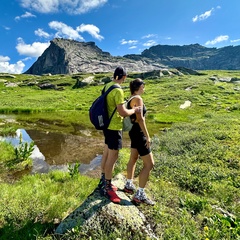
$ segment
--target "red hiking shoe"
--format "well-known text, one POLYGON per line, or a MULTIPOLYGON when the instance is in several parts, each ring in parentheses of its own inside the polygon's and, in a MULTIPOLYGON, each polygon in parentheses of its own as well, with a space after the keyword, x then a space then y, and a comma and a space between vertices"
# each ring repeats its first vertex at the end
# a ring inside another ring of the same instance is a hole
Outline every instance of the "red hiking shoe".
POLYGON ((118 189, 118 187, 112 184, 111 185, 112 190, 116 192, 118 189))
POLYGON ((121 201, 121 199, 112 188, 112 187, 108 189, 106 189, 106 191, 105 196, 108 197, 111 202, 116 203, 120 203, 121 201))

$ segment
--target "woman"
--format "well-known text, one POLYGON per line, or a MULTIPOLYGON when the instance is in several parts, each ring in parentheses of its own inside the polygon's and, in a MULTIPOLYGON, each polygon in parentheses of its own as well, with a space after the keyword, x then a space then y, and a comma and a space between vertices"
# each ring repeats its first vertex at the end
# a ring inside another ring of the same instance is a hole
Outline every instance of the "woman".
POLYGON ((128 104, 128 108, 133 108, 137 106, 141 107, 142 111, 136 113, 130 116, 133 122, 132 129, 128 132, 131 140, 131 150, 130 159, 127 165, 127 181, 124 188, 124 192, 133 193, 136 189, 133 183, 133 179, 137 161, 140 155, 143 162, 143 167, 139 175, 139 187, 132 200, 134 204, 138 204, 145 203, 149 205, 154 205, 155 203, 146 196, 144 189, 148 180, 150 172, 154 165, 154 161, 152 153, 150 148, 151 140, 146 126, 145 119, 144 115, 146 114, 146 108, 141 97, 144 92, 144 83, 140 77, 130 82, 131 100, 128 104))

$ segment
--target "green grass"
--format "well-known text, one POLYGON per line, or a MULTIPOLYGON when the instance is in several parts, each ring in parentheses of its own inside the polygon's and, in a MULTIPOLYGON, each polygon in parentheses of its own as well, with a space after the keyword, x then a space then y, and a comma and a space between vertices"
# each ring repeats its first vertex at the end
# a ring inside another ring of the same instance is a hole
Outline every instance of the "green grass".
MULTIPOLYGON (((181 123, 173 124, 170 129, 154 136, 153 139, 153 150, 155 162, 155 166, 152 172, 148 186, 149 195, 157 201, 156 207, 150 208, 143 206, 139 207, 146 215, 160 239, 239 239, 240 235, 240 204, 239 200, 240 192, 240 187, 239 183, 240 177, 240 159, 239 161, 240 151, 238 145, 240 137, 240 130, 239 119, 233 119, 230 117, 219 118, 212 117, 212 119, 208 119, 192 123, 181 123)), ((125 149, 120 156, 121 160, 117 165, 117 170, 125 171, 128 153, 125 149)), ((139 162, 136 172, 136 178, 142 165, 139 162)))
POLYGON ((0 202, 0 221, 1 225, 0 232, 1 239, 35 239, 38 237, 48 234, 52 234, 55 226, 62 219, 81 204, 91 192, 96 185, 96 180, 91 179, 80 175, 71 178, 69 173, 57 172, 53 172, 43 175, 37 174, 33 176, 26 176, 16 183, 11 185, 4 183, 1 184, 0 202), (84 186, 88 186, 87 190, 84 186))
MULTIPOLYGON (((240 138, 239 89, 239 83, 228 83, 214 82, 208 78, 215 75, 219 77, 240 77, 240 71, 204 71, 205 75, 197 76, 184 76, 166 77, 154 80, 145 79, 146 85, 143 97, 148 110, 147 119, 147 124, 153 140, 152 148, 155 161, 155 166, 145 191, 158 203, 153 207, 139 206, 140 210, 144 213, 159 239, 236 240, 240 239, 240 138), (193 104, 187 109, 178 108, 188 99, 193 104)), ((71 177, 70 173, 58 172, 25 176, 18 181, 6 182, 8 171, 4 163, 13 158, 13 148, 8 144, 0 142, 0 188, 0 239, 55 239, 53 232, 59 222, 83 202, 96 186, 99 179, 90 178, 79 175, 71 177)), ((46 76, 16 75, 16 78, 10 78, 12 82, 48 81, 55 84, 68 83, 64 91, 48 90, 41 90, 36 87, 26 87, 6 88, 0 82, 0 113, 19 113, 16 120, 34 122, 38 120, 49 122, 54 122, 55 130, 60 126, 66 126, 66 131, 71 124, 78 123, 87 128, 92 128, 88 118, 88 110, 92 101, 100 94, 102 86, 91 86, 78 89, 72 89, 76 81, 70 76, 59 75, 55 76, 46 76)), ((114 172, 126 174, 126 166, 129 156, 129 149, 122 149, 114 172)), ((14 132, 16 123, 0 124, 0 135, 4 135, 14 132)), ((78 235, 81 230, 76 228, 74 232, 65 234, 62 239, 79 239, 78 235)), ((127 82, 123 84, 125 95, 129 96, 128 84, 131 79, 127 79, 127 82)), ((137 182, 137 177, 141 169, 142 162, 138 161, 135 177, 137 182)), ((109 74, 95 75, 95 81, 99 82, 109 74)), ((120 236, 113 235, 109 236, 103 234, 101 239, 115 239, 120 236)), ((122 239, 130 239, 126 234, 122 233, 122 239)))

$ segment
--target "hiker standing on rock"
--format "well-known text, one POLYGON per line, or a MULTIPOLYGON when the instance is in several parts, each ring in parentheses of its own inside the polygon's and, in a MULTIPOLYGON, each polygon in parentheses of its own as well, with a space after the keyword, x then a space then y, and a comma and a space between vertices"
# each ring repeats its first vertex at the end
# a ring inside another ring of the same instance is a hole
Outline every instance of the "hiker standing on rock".
POLYGON ((150 146, 151 142, 151 139, 149 135, 145 121, 146 108, 141 97, 144 92, 144 83, 140 77, 130 82, 131 100, 128 104, 129 108, 131 108, 134 106, 140 106, 142 110, 139 112, 137 112, 131 116, 132 121, 133 125, 130 131, 129 130, 129 134, 131 141, 131 152, 129 161, 127 165, 127 181, 124 188, 124 191, 130 193, 134 193, 136 189, 133 183, 133 179, 137 161, 139 157, 139 154, 143 162, 143 167, 139 175, 139 187, 132 200, 136 204, 145 203, 149 205, 154 205, 155 203, 146 196, 144 189, 148 180, 151 171, 154 165, 154 161, 150 146))
POLYGON ((131 109, 126 109, 124 102, 124 93, 120 85, 126 80, 127 74, 124 68, 120 66, 116 68, 114 73, 113 80, 106 84, 105 91, 113 85, 119 85, 119 87, 112 90, 107 96, 107 107, 109 116, 113 113, 115 108, 117 108, 107 129, 103 130, 105 141, 104 151, 103 153, 101 165, 102 173, 100 181, 98 187, 100 190, 101 194, 109 198, 112 202, 116 203, 120 203, 121 199, 119 197, 116 193, 117 187, 113 186, 111 182, 114 166, 118 158, 119 151, 122 147, 122 121, 123 117, 129 116, 133 114, 141 111, 140 107, 134 107, 131 109))

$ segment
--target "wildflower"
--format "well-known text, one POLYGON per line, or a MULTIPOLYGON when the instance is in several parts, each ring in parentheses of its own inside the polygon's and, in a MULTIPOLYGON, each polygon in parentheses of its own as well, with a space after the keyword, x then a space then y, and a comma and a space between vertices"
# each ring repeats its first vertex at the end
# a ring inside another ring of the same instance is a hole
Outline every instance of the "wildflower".
MULTIPOLYGON (((209 230, 208 226, 205 226, 204 229, 204 231, 208 231, 209 230)), ((207 240, 207 239, 206 238, 206 240, 207 240)))

